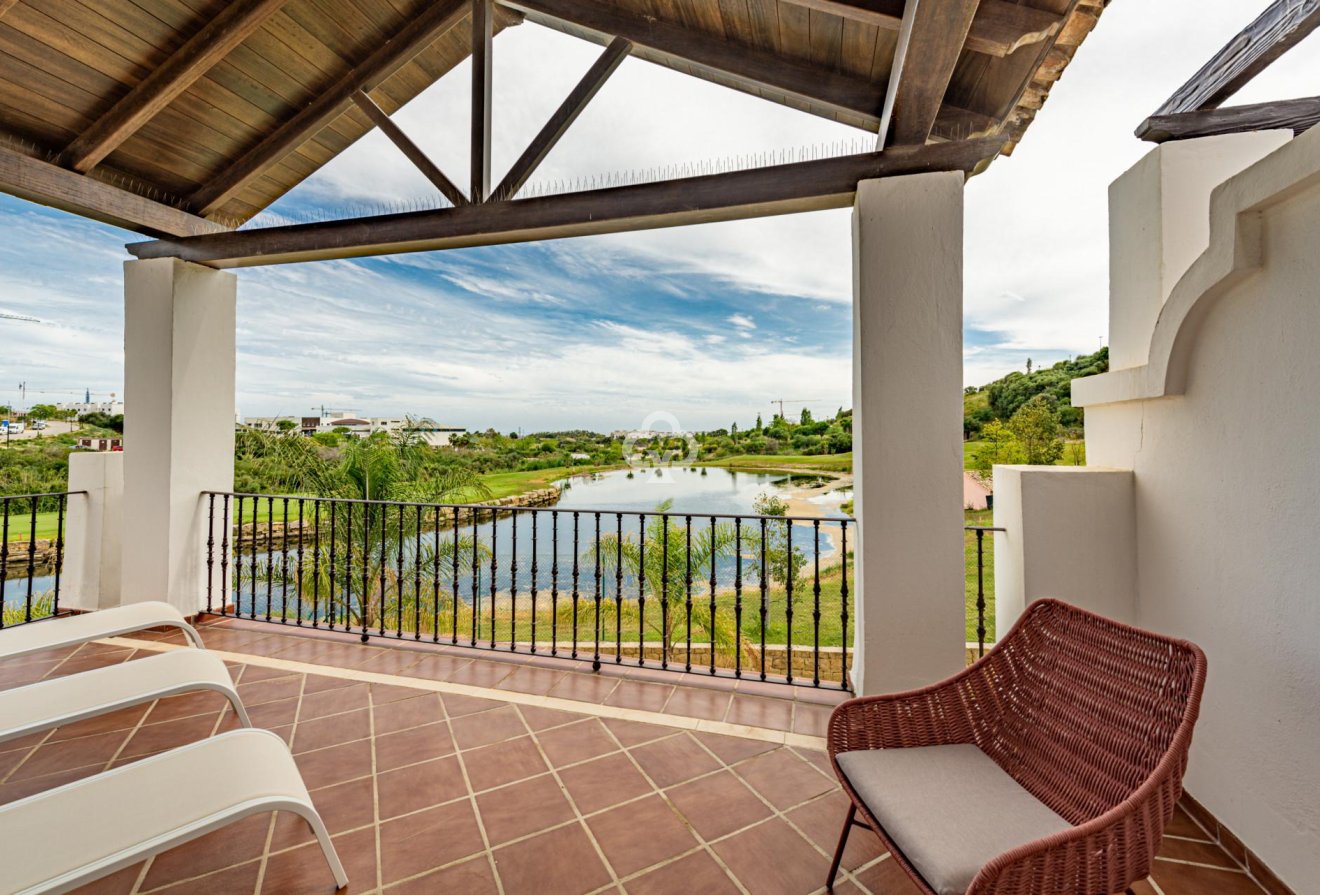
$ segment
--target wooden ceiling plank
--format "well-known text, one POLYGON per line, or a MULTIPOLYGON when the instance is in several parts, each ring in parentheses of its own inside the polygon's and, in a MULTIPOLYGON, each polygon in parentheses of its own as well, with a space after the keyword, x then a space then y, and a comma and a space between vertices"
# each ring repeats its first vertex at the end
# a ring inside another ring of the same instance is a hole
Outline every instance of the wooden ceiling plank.
POLYGON ((615 37, 584 75, 510 169, 492 195, 497 199, 512 199, 579 116, 630 52, 632 45, 627 39, 615 37))
POLYGON ((0 0, 0 17, 3 17, 6 12, 16 4, 17 0, 0 0))
POLYGON ((171 206, 153 201, 137 194, 0 146, 0 190, 27 200, 121 227, 152 235, 184 237, 223 232, 227 228, 171 206))
MULTIPOLYGON (((892 118, 892 144, 898 146, 921 145, 929 139, 979 4, 979 0, 920 0, 909 5, 911 24, 906 44, 896 56, 886 100, 885 113, 892 118)), ((885 145, 886 131, 880 133, 881 145, 885 145)), ((882 125, 887 116, 882 114, 882 125)))
POLYGON ((1250 24, 1204 65, 1155 112, 1155 117, 1204 109, 1216 108, 1277 59, 1320 26, 1320 0, 1276 0, 1250 24))
POLYGON ((138 258, 175 257, 222 268, 509 243, 710 222, 848 206, 860 180, 930 171, 976 171, 999 151, 1000 139, 936 144, 660 182, 525 199, 472 204, 456 208, 234 232, 212 236, 164 240, 128 245, 129 252, 138 258))
MULTIPOLYGON (((1057 31, 1062 21, 1056 14, 1004 0, 984 0, 967 34, 966 49, 998 57, 1008 56, 1021 47, 1045 40, 1057 31)), ((785 0, 792 4, 892 31, 900 31, 905 8, 905 0, 785 0)))
POLYGON ((456 206, 466 204, 468 199, 462 192, 438 167, 367 94, 359 90, 352 95, 352 100, 440 192, 456 206))
POLYGON ((685 61, 697 68, 722 73, 744 84, 759 86, 796 99, 865 117, 869 121, 877 121, 881 104, 879 86, 865 79, 819 69, 780 55, 737 44, 666 21, 636 15, 594 0, 502 0, 503 5, 524 11, 535 20, 546 19, 569 23, 595 34, 622 37, 643 48, 685 61))
POLYGON ((1306 131, 1320 122, 1320 96, 1213 109, 1197 110, 1148 118, 1135 132, 1138 137, 1149 142, 1160 143, 1173 140, 1273 129, 1290 129, 1296 134, 1306 131))
POLYGON ((430 5, 363 60, 322 91, 309 103, 192 196, 189 203, 202 214, 210 214, 240 191, 244 185, 298 146, 344 111, 356 90, 368 91, 390 76, 439 36, 467 18, 469 7, 467 0, 449 0, 430 5))
POLYGON ((470 164, 471 178, 469 194, 472 202, 485 202, 490 195, 492 110, 492 50, 494 13, 492 0, 471 0, 472 7, 471 18, 471 143, 470 164))

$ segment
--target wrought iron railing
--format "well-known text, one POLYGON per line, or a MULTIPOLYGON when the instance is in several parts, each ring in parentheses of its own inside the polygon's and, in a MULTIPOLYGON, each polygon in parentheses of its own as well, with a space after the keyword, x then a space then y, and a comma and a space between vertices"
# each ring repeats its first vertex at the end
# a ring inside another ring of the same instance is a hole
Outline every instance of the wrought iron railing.
POLYGON ((606 663, 849 690, 855 523, 852 519, 418 503, 208 492, 202 498, 211 524, 205 559, 208 572, 207 612, 287 625, 353 632, 365 641, 375 636, 588 661, 596 669, 606 663))
MULTIPOLYGON (((970 525, 965 527, 965 532, 974 533, 975 540, 976 572, 975 578, 976 584, 975 615, 978 658, 985 655, 987 632, 986 620, 987 610, 986 563, 987 553, 985 536, 987 532, 993 533, 1006 531, 1002 527, 970 525)), ((990 584, 993 586, 993 576, 990 584)))
POLYGON ((57 615, 60 609, 60 589, 65 547, 65 528, 69 498, 85 491, 0 496, 0 578, 1 605, 0 628, 31 622, 57 615))

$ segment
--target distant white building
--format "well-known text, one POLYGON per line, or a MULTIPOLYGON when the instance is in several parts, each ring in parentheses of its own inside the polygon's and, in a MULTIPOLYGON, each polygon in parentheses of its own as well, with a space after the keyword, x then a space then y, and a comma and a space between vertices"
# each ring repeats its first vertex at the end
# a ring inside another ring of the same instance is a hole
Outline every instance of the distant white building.
POLYGON ((55 405, 58 410, 66 412, 71 412, 78 416, 93 413, 98 413, 112 416, 123 414, 125 406, 123 401, 110 400, 97 402, 90 401, 78 402, 63 402, 55 405))
POLYGON ((415 434, 431 446, 447 446, 452 436, 466 432, 465 427, 443 426, 428 421, 413 421, 411 425, 406 417, 363 417, 348 411, 327 411, 319 416, 294 417, 290 416, 264 417, 250 417, 245 420, 246 425, 262 430, 277 431, 297 429, 303 434, 309 436, 322 432, 344 431, 340 433, 350 437, 363 438, 378 432, 397 433, 407 431, 415 434), (285 420, 291 425, 280 425, 285 420))

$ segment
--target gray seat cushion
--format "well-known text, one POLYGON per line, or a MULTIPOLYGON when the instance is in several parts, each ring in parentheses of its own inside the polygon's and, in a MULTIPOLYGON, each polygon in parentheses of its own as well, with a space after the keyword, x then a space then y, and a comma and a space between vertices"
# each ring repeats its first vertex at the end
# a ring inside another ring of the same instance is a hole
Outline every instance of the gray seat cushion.
POLYGON ((981 867, 999 854, 1032 841, 1070 828, 1071 824, 1033 796, 974 745, 945 745, 939 746, 847 752, 837 757, 840 768, 875 818, 923 878, 940 895, 963 895, 981 867))

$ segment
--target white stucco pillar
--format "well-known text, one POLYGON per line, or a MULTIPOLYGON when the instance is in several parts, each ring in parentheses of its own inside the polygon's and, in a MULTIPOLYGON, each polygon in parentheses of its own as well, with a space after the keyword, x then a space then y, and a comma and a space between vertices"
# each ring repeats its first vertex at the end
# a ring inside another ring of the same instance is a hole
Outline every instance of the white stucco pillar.
POLYGON ((172 259, 128 261, 125 265, 125 432, 122 549, 122 601, 167 600, 189 615, 205 606, 207 517, 203 490, 232 491, 234 458, 236 278, 233 274, 172 259))
POLYGON ((61 608, 92 610, 117 606, 121 603, 122 521, 122 505, 125 455, 121 452, 74 452, 69 457, 68 487, 71 492, 86 492, 69 497, 65 541, 64 580, 61 595, 61 608))
POLYGON ((962 483, 963 174, 946 171, 860 182, 854 209, 853 417, 855 504, 860 529, 855 553, 857 597, 853 681, 859 693, 877 693, 925 685, 959 670, 965 661, 962 483))

